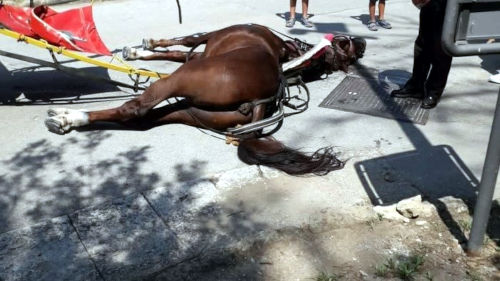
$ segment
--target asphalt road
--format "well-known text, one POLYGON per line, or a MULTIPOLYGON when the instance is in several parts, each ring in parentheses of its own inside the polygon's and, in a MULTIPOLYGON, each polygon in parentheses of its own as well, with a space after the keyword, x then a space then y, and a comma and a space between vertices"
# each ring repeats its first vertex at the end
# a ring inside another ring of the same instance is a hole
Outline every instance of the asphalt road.
MULTIPOLYGON (((237 157, 235 148, 194 128, 180 125, 169 125, 142 132, 114 128, 106 130, 74 131, 64 136, 55 135, 47 131, 43 123, 48 108, 59 106, 92 110, 117 106, 130 98, 133 92, 65 75, 53 70, 0 56, 0 96, 2 100, 17 100, 16 104, 8 103, 0 106, 0 233, 64 214, 138 191, 147 190, 243 167, 237 157)), ((373 158, 383 157, 382 162, 405 167, 408 176, 423 185, 429 185, 442 196, 454 196, 460 184, 472 184, 463 192, 473 197, 473 188, 481 174, 498 86, 487 82, 488 76, 500 67, 499 57, 482 57, 455 58, 444 98, 425 126, 317 107, 346 75, 338 72, 324 80, 310 83, 312 98, 309 111, 288 119, 276 137, 291 146, 314 150, 322 146, 333 145, 345 159, 350 158, 349 172, 339 173, 340 181, 357 189, 366 189, 362 175, 356 170, 360 163, 379 172, 384 171, 373 158), (461 169, 449 168, 452 162, 461 169)), ((291 29, 286 29, 283 16, 288 10, 287 1, 182 1, 184 24, 178 24, 176 1, 155 0, 147 1, 122 0, 95 3, 94 14, 99 33, 110 49, 119 51, 123 46, 139 45, 143 38, 167 38, 213 30, 237 23, 259 23, 314 43, 325 33, 334 31, 367 37, 368 47, 360 66, 381 71, 396 70, 407 74, 411 71, 413 44, 418 28, 418 12, 409 1, 388 1, 386 18, 394 25, 392 30, 368 31, 364 23, 367 18, 367 1, 311 1, 310 10, 315 27, 309 30, 298 23, 291 29)), ((5 38, 0 38, 0 49, 50 61, 48 52, 5 38)), ((167 62, 133 62, 137 66, 164 72, 173 72, 179 64, 167 62)), ((127 75, 109 72, 76 62, 68 62, 64 65, 84 68, 89 72, 127 81, 127 75)), ((61 10, 81 4, 69 4, 56 7, 61 10)))

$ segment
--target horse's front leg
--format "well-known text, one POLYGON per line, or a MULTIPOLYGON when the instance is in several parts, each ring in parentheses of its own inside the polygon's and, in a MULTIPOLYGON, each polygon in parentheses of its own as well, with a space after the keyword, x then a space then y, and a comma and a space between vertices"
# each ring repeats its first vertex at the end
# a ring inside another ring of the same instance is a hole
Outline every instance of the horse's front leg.
POLYGON ((161 39, 157 40, 153 39, 143 39, 142 47, 146 50, 153 50, 156 48, 161 47, 166 48, 172 46, 179 45, 187 47, 193 47, 202 44, 206 43, 206 42, 210 36, 209 33, 200 33, 202 34, 197 34, 184 37, 177 39, 161 39))
POLYGON ((175 51, 155 52, 144 50, 134 49, 136 48, 125 47, 122 53, 122 57, 126 60, 165 60, 177 62, 181 62, 182 63, 188 60, 192 60, 200 58, 203 53, 199 52, 191 52, 175 51), (186 58, 189 56, 189 59, 186 58))

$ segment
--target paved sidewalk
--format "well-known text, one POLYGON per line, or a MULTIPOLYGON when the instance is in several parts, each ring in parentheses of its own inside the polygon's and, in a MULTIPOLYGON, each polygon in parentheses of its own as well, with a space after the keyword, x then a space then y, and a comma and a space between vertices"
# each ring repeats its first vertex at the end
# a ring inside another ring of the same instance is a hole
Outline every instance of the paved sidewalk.
MULTIPOLYGON (((345 168, 323 177, 293 178, 268 169, 244 165, 237 158, 235 149, 192 128, 178 125, 166 126, 143 132, 117 130, 74 132, 62 137, 48 133, 42 124, 47 109, 54 106, 93 109, 115 106, 130 98, 130 92, 69 77, 48 69, 0 57, 0 96, 19 100, 16 105, 2 105, 0 129, 2 142, 0 173, 0 280, 135 280, 175 269, 178 264, 220 256, 279 230, 317 223, 323 220, 370 219, 372 205, 388 205, 419 194, 436 203, 444 198, 455 198, 471 202, 474 198, 484 159, 498 86, 485 81, 500 65, 499 56, 455 58, 443 101, 431 113, 430 122, 424 126, 317 107, 345 76, 342 72, 309 84, 312 95, 309 111, 287 120, 275 137, 290 146, 311 151, 332 144, 343 159, 349 159, 345 168), (55 105, 44 101, 45 94, 57 100, 55 105), (67 101, 76 95, 79 99, 67 101)), ((286 29, 284 17, 288 2, 272 1, 200 1, 193 5, 181 0, 184 24, 178 25, 175 1, 155 0, 147 1, 119 0, 95 3, 94 14, 100 34, 111 49, 138 44, 143 37, 171 37, 212 30, 233 24, 251 22, 267 25, 310 42, 315 42, 326 32, 337 31, 365 37, 369 44, 360 66, 383 73, 394 70, 407 74, 411 71, 413 43, 418 29, 418 12, 409 1, 397 0, 388 3, 386 18, 394 25, 392 30, 367 31, 367 5, 365 0, 344 1, 318 0, 310 2, 315 28, 308 29, 297 23, 293 29, 286 29)), ((43 59, 48 57, 45 51, 0 38, 2 49, 43 59)), ((132 62, 137 66, 172 72, 178 65, 161 62, 132 62)), ((82 63, 65 61, 66 65, 78 67, 126 82, 126 77, 96 69, 82 63)), ((55 7, 60 10, 80 4, 72 3, 55 7)))
POLYGON ((156 272, 169 273, 168 268, 196 259, 198 263, 205 263, 230 251, 243 248, 257 238, 270 237, 278 230, 323 222, 330 215, 331 220, 350 211, 351 220, 364 219, 370 216, 370 212, 360 212, 360 208, 370 210, 366 195, 352 193, 347 185, 338 185, 334 192, 325 186, 330 181, 323 178, 301 178, 289 177, 269 169, 252 166, 216 175, 214 177, 134 194, 95 206, 87 208, 25 228, 14 230, 0 235, 0 280, 136 280, 150 276, 154 276, 156 272), (322 198, 329 197, 336 198, 351 192, 349 199, 334 207, 322 198), (341 208, 347 205, 356 206, 355 211, 341 208), (293 189, 294 193, 289 195, 289 189, 293 189), (309 202, 306 207, 304 200, 309 202))

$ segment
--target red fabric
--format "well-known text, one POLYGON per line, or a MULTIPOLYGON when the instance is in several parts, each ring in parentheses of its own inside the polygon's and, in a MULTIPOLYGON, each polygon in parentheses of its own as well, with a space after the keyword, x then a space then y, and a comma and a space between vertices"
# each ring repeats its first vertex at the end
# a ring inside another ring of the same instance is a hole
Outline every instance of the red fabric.
POLYGON ((102 41, 98 33, 93 20, 92 10, 92 6, 87 6, 80 8, 72 9, 59 13, 49 7, 44 5, 33 8, 21 8, 5 5, 0 6, 0 7, 0 23, 9 29, 23 34, 28 36, 46 40, 50 43, 58 46, 62 46, 68 49, 98 54, 105 55, 111 55, 111 53, 102 41))
POLYGON ((24 8, 5 5, 0 5, 0 24, 4 26, 9 29, 28 36, 32 37, 37 36, 31 30, 29 23, 29 19, 31 11, 31 8, 24 8))

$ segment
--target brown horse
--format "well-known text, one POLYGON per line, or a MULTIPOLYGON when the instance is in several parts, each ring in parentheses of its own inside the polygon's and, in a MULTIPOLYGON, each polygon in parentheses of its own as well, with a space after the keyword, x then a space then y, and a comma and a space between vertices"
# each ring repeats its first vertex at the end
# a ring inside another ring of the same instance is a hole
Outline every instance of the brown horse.
MULTIPOLYGON (((302 55, 311 45, 301 46, 295 42, 282 40, 266 27, 254 24, 232 26, 213 32, 176 39, 166 40, 146 40, 146 47, 151 49, 176 45, 183 45, 192 48, 190 52, 171 51, 160 53, 152 53, 141 59, 161 59, 181 62, 185 62, 167 78, 156 81, 139 96, 116 108, 89 112, 81 110, 59 109, 51 109, 45 123, 48 129, 54 133, 65 134, 75 127, 89 125, 102 121, 119 123, 138 130, 146 130, 163 124, 178 123, 220 131, 261 120, 270 116, 277 110, 277 101, 284 91, 285 80, 280 65, 302 55), (182 98, 176 102, 159 108, 154 107, 161 102, 170 98, 182 98), (206 44, 204 52, 193 52, 194 48, 202 44, 206 44)), ((244 163, 270 166, 290 174, 297 175, 309 173, 324 174, 343 167, 343 163, 337 159, 330 148, 323 148, 310 155, 305 154, 287 147, 270 137, 262 138, 261 129, 240 137, 238 155, 244 163)), ((320 75, 337 70, 346 70, 347 66, 362 56, 365 46, 364 40, 339 37, 318 56, 310 61, 302 70, 305 75, 320 75)), ((293 69, 284 74, 293 75, 298 69, 293 69)))

